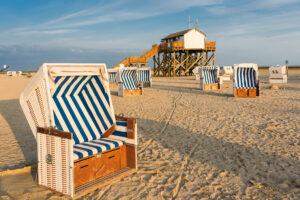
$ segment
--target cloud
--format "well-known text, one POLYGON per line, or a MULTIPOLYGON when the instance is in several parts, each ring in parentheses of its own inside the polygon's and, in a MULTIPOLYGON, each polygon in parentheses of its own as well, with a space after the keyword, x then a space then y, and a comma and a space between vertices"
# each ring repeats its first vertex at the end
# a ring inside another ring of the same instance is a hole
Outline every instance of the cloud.
POLYGON ((20 31, 24 32, 26 31, 50 29, 73 28, 77 28, 97 24, 122 21, 141 19, 173 13, 180 12, 192 7, 214 5, 219 4, 223 2, 223 0, 192 0, 188 1, 174 0, 166 0, 162 1, 158 0, 146 1, 119 0, 117 1, 110 1, 106 4, 98 4, 90 8, 85 9, 56 18, 30 27, 23 27, 14 29, 15 32, 20 31))

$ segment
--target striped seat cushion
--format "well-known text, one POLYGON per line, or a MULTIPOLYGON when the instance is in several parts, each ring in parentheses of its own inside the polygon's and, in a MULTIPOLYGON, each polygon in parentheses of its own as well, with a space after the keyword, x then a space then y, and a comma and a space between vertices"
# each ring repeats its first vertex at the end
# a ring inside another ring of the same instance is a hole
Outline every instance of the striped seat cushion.
POLYGON ((255 89, 256 87, 256 73, 255 69, 248 67, 239 67, 236 69, 235 80, 235 88, 242 89, 255 89))
POLYGON ((115 139, 111 139, 101 138, 103 139, 95 140, 78 144, 74 145, 73 156, 74 160, 75 160, 99 153, 118 147, 124 145, 125 143, 124 141, 115 139))
POLYGON ((109 82, 112 83, 116 83, 117 82, 116 77, 117 72, 109 72, 109 82))
POLYGON ((218 82, 218 73, 217 75, 218 69, 216 68, 208 67, 204 67, 202 68, 203 72, 203 83, 206 84, 217 84, 218 82))
POLYGON ((113 125, 115 120, 112 108, 111 100, 102 83, 98 76, 60 76, 55 78, 55 86, 52 91, 52 104, 54 112, 53 113, 56 126, 61 130, 73 133, 73 140, 74 144, 77 144, 101 138, 103 133, 104 133, 113 125))
POLYGON ((150 69, 142 69, 138 70, 138 81, 143 82, 150 82, 150 69))
POLYGON ((134 89, 138 89, 137 73, 136 70, 126 69, 124 69, 121 73, 121 81, 123 82, 124 86, 125 89, 127 90, 134 89))

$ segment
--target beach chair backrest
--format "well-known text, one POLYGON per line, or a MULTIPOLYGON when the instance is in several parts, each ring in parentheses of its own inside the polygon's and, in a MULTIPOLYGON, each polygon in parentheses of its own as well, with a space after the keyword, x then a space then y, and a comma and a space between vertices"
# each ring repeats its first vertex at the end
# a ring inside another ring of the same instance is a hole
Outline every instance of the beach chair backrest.
POLYGON ((281 78, 284 76, 282 75, 287 75, 287 67, 286 65, 282 66, 276 65, 277 66, 273 66, 269 67, 270 78, 281 78))
POLYGON ((225 74, 233 74, 233 70, 232 66, 223 66, 223 70, 222 73, 225 74))
POLYGON ((257 64, 249 63, 240 63, 242 64, 234 65, 234 87, 240 89, 255 89, 258 79, 258 68, 257 64))
POLYGON ((199 69, 200 70, 199 72, 201 76, 201 77, 203 80, 203 84, 214 84, 218 83, 218 76, 219 68, 217 67, 207 66, 205 66, 199 69))
POLYGON ((133 89, 137 89, 138 87, 138 81, 137 77, 138 71, 137 73, 137 68, 131 67, 127 67, 125 68, 119 68, 118 74, 117 76, 117 80, 118 82, 122 82, 124 85, 124 89, 128 90, 133 89))
POLYGON ((138 81, 141 82, 150 82, 151 73, 151 69, 149 68, 138 68, 138 81))
POLYGON ((33 130, 35 135, 37 125, 38 126, 44 127, 55 126, 60 130, 73 133, 73 143, 76 144, 101 138, 103 133, 107 131, 115 122, 115 118, 109 89, 108 76, 105 64, 44 64, 39 70, 31 82, 22 94, 20 100, 22 108, 33 130), (31 109, 27 102, 33 106, 39 107, 35 109, 31 109))
POLYGON ((196 66, 192 71, 194 75, 195 75, 199 74, 199 70, 201 67, 200 66, 196 66))
POLYGON ((108 69, 109 81, 111 83, 117 83, 117 71, 119 70, 115 69, 108 69))

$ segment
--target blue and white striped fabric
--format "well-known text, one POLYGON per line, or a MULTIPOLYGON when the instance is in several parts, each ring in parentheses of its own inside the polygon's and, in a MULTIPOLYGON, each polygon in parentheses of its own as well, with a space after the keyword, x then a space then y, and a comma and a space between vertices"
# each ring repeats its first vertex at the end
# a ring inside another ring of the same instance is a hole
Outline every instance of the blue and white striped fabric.
POLYGON ((202 70, 203 74, 202 75, 203 80, 203 84, 217 84, 218 82, 218 68, 214 67, 203 67, 202 70))
POLYGON ((236 69, 235 78, 235 88, 240 89, 255 89, 256 87, 256 73, 255 69, 254 69, 250 67, 239 67, 236 69))
POLYGON ((121 76, 120 74, 121 81, 122 81, 124 85, 124 89, 128 90, 133 89, 138 89, 137 73, 135 69, 125 69, 121 71, 121 76))
POLYGON ((109 76, 109 82, 112 83, 116 83, 117 82, 116 78, 117 72, 108 72, 109 76))
POLYGON ((107 131, 114 123, 115 120, 112 108, 112 104, 110 101, 109 94, 105 90, 98 76, 59 76, 54 79, 55 85, 52 92, 52 102, 55 124, 60 130, 73 133, 73 140, 74 144, 77 144, 101 138, 103 133, 107 131))
POLYGON ((125 121, 116 121, 116 130, 112 135, 123 137, 126 137, 127 139, 127 122, 125 121))
POLYGON ((148 69, 138 69, 138 81, 141 82, 150 82, 150 68, 148 69))
POLYGON ((74 160, 75 160, 88 156, 103 152, 123 145, 126 143, 124 141, 110 138, 111 139, 101 138, 103 139, 95 140, 78 144, 74 145, 73 148, 73 156, 74 160))

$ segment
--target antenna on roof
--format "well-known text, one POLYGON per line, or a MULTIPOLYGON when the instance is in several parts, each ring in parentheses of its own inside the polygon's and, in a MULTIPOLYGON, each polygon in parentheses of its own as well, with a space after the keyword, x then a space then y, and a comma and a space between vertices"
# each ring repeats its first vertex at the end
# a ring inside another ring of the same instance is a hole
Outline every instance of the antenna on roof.
POLYGON ((189 15, 188 28, 189 30, 191 27, 191 17, 189 15))
POLYGON ((198 18, 197 16, 195 23, 195 28, 198 28, 198 18))

